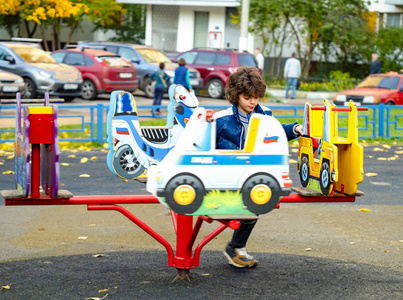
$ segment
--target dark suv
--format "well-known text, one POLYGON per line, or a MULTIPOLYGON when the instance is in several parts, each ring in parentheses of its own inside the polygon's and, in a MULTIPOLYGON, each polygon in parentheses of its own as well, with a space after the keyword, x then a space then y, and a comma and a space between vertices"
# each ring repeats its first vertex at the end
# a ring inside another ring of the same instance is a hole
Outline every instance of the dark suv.
MULTIPOLYGON (((148 76, 159 70, 159 63, 164 62, 166 66, 164 70, 171 79, 170 83, 173 83, 174 71, 178 66, 178 64, 171 61, 165 54, 154 48, 148 46, 119 42, 79 42, 76 48, 81 48, 85 46, 101 46, 105 47, 104 50, 115 53, 131 62, 137 68, 137 76, 139 87, 142 91, 144 91, 147 97, 153 98, 154 94, 154 83, 148 76)), ((189 68, 190 74, 190 83, 194 89, 198 89, 202 87, 202 80, 198 71, 192 68, 189 68)))
POLYGON ((194 49, 181 53, 173 60, 178 62, 180 58, 184 58, 187 66, 192 67, 198 70, 203 80, 203 87, 207 90, 210 97, 213 98, 223 98, 225 90, 224 88, 229 75, 241 66, 252 66, 257 67, 256 61, 249 52, 235 49, 221 49, 199 48, 194 48, 194 49))

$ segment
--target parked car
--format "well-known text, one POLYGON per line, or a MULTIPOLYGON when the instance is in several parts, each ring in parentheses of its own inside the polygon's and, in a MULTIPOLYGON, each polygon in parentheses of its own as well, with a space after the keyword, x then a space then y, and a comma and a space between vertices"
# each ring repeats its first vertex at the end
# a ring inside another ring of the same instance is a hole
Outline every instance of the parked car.
POLYGON ((337 93, 334 99, 334 104, 348 106, 349 104, 349 100, 353 100, 358 105, 367 105, 383 103, 389 105, 403 105, 403 75, 396 72, 389 72, 385 74, 372 74, 365 78, 357 87, 337 93))
POLYGON ((83 49, 71 49, 54 51, 50 54, 56 61, 76 67, 81 73, 83 78, 82 93, 82 98, 88 100, 92 100, 96 98, 98 94, 105 93, 109 93, 115 90, 124 90, 129 92, 133 92, 138 88, 138 84, 136 68, 128 61, 114 53, 102 50, 82 48, 83 49))
POLYGON ((256 61, 250 53, 246 51, 242 51, 235 49, 219 49, 197 48, 182 53, 173 60, 178 62, 180 58, 184 58, 188 66, 198 70, 203 80, 203 87, 207 90, 210 97, 213 98, 223 98, 225 91, 225 86, 229 75, 241 66, 250 66, 257 67, 256 61))
MULTIPOLYGON (((164 62, 166 66, 164 70, 171 79, 168 86, 173 83, 174 71, 178 66, 178 64, 171 61, 165 54, 154 48, 147 46, 127 43, 105 42, 79 42, 76 48, 81 48, 85 46, 104 46, 106 50, 117 54, 133 63, 137 70, 137 76, 139 84, 139 88, 144 92, 148 98, 153 98, 154 94, 154 82, 148 77, 153 73, 159 70, 159 63, 164 62)), ((194 89, 200 89, 202 86, 202 80, 199 73, 196 69, 190 68, 190 83, 194 89)))
POLYGON ((19 92, 23 94, 25 87, 24 81, 22 77, 19 76, 12 73, 1 70, 0 71, 0 96, 15 96, 16 93, 19 92))
POLYGON ((56 62, 50 55, 43 50, 25 43, 11 42, 0 42, 0 69, 13 73, 22 77, 25 83, 25 91, 22 98, 34 98, 47 92, 52 97, 60 97, 65 99, 65 101, 70 101, 81 95, 82 75, 76 68, 56 62))

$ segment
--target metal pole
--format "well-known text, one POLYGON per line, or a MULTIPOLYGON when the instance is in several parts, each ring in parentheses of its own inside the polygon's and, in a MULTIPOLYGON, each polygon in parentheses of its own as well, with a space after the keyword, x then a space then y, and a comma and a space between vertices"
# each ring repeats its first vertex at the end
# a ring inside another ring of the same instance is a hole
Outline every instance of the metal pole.
POLYGON ((248 33, 249 13, 249 0, 242 0, 241 19, 239 46, 240 50, 247 50, 248 48, 248 33))

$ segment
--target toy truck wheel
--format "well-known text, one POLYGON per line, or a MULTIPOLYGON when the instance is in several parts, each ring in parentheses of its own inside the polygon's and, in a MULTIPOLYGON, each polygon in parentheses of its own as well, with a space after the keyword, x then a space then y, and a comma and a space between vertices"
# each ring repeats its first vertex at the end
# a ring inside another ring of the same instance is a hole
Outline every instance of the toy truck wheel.
POLYGON ((309 182, 309 160, 307 156, 305 155, 304 154, 301 158, 301 164, 299 172, 300 178, 301 183, 303 187, 307 187, 307 186, 309 182))
POLYGON ((275 178, 268 174, 263 173, 259 173, 251 176, 245 182, 241 190, 243 202, 247 209, 253 213, 258 214, 263 214, 269 212, 276 207, 280 199, 280 186, 275 178))
POLYGON ((327 160, 326 161, 324 160, 321 167, 320 174, 320 186, 322 194, 327 195, 329 194, 330 184, 331 186, 330 176, 331 174, 329 164, 327 160))
POLYGON ((177 213, 182 214, 192 214, 199 208, 202 203, 205 193, 205 189, 203 184, 198 178, 191 174, 184 173, 177 175, 170 180, 167 184, 165 188, 166 194, 166 201, 170 208, 177 213))
POLYGON ((124 178, 131 179, 137 177, 142 174, 145 168, 141 165, 134 155, 133 149, 128 145, 123 145, 117 149, 113 157, 113 162, 112 160, 113 167, 118 176, 124 178))

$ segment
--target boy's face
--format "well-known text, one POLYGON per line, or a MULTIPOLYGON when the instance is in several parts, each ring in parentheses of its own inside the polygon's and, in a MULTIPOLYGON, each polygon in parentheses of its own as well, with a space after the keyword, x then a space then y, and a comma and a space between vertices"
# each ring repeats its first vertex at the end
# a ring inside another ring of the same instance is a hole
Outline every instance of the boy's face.
POLYGON ((240 94, 239 97, 238 106, 240 110, 247 114, 251 113, 254 110, 258 103, 259 99, 259 98, 252 96, 247 96, 243 94, 240 94))

